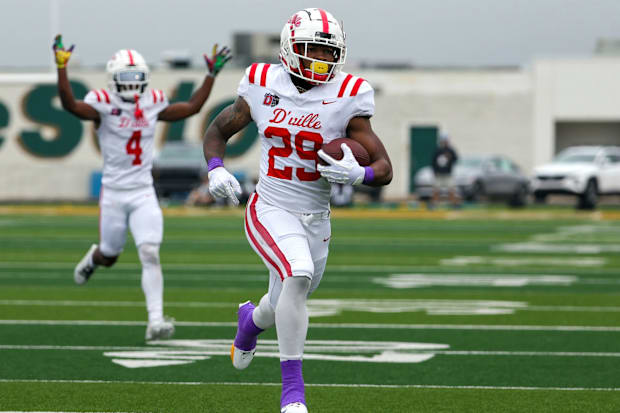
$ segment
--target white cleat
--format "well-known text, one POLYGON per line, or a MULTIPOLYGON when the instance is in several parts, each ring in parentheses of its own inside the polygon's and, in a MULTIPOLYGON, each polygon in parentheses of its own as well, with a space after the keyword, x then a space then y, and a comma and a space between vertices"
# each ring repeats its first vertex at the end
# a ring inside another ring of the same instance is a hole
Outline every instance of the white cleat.
POLYGON ((256 348, 249 351, 245 351, 238 348, 233 344, 231 347, 231 358, 233 366, 237 369, 241 370, 247 368, 250 364, 256 352, 256 348))
POLYGON ((97 248, 97 244, 93 244, 88 251, 75 268, 74 273, 74 280, 76 284, 81 285, 85 284, 93 274, 95 270, 95 266, 89 264, 89 262, 92 262, 91 258, 94 252, 97 248))
POLYGON ((282 408, 280 412, 283 413, 308 413, 307 407, 302 403, 300 402, 293 402, 295 403, 290 403, 283 407, 282 408))
MULTIPOLYGON (((250 364, 255 354, 256 350, 256 346, 249 350, 243 350, 235 346, 234 341, 232 343, 230 356, 232 361, 233 366, 237 369, 241 370, 247 368, 250 364)), ((239 304, 238 318, 241 312, 251 311, 255 308, 251 301, 246 301, 246 302, 239 304)), ((239 325, 238 330, 239 332, 239 325)))
POLYGON ((175 332, 175 328, 173 322, 175 320, 168 318, 157 322, 149 323, 146 330, 145 336, 145 340, 149 341, 159 339, 167 339, 171 337, 175 332))

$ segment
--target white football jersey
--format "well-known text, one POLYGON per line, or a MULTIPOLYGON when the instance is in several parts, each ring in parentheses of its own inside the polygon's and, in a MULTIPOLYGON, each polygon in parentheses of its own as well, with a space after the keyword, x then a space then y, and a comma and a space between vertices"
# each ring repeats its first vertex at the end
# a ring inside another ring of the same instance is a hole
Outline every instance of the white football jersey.
POLYGON ((366 80, 341 71, 330 83, 318 85, 303 93, 299 93, 286 70, 280 65, 255 63, 248 68, 238 88, 238 95, 244 98, 250 108, 252 117, 258 128, 261 144, 260 176, 256 191, 265 202, 292 212, 311 213, 321 212, 329 209, 330 185, 316 169, 318 157, 317 152, 323 144, 344 136, 349 122, 355 116, 372 116, 374 112, 374 91, 366 80))
POLYGON ((97 110, 100 115, 101 123, 96 131, 103 156, 103 169, 102 186, 116 189, 130 189, 148 186, 153 182, 151 172, 153 159, 154 135, 158 114, 170 104, 162 90, 147 89, 142 95, 138 102, 139 107, 142 112, 142 117, 137 118, 135 114, 136 104, 132 102, 125 102, 115 94, 106 89, 91 90, 86 96, 84 101, 97 110))

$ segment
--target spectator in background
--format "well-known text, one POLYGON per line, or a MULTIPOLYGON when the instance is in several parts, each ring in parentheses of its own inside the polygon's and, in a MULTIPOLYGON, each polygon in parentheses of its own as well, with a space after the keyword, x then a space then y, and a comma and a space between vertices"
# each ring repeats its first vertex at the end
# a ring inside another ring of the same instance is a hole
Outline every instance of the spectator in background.
POLYGON ((207 172, 203 172, 201 175, 201 181, 200 185, 193 189, 188 196, 185 202, 185 206, 207 206, 215 203, 215 199, 211 195, 209 191, 209 181, 207 172))
POLYGON ((432 204, 437 206, 443 193, 447 193, 451 204, 455 207, 460 206, 460 198, 452 174, 454 164, 458 161, 458 156, 455 150, 450 144, 449 138, 447 134, 443 133, 439 135, 438 146, 433 156, 432 167, 434 174, 434 183, 432 204))

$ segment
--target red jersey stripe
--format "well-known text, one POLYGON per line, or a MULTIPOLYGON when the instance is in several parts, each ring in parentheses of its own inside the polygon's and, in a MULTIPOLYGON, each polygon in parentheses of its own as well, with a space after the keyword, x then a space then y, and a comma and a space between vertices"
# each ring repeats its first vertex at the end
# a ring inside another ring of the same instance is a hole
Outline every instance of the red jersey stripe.
POLYGON ((98 91, 97 90, 93 90, 93 91, 95 94, 97 98, 97 101, 100 102, 101 102, 101 97, 98 91))
POLYGON ((255 193, 250 205, 250 214, 252 222, 259 233, 263 239, 272 250, 279 259, 284 266, 287 275, 292 277, 292 272, 290 264, 269 233, 266 228, 262 225, 258 219, 256 211, 256 203, 258 199, 258 194, 255 193))
POLYGON ((101 91, 105 98, 106 103, 110 104, 110 99, 109 95, 105 89, 101 89, 101 91))
POLYGON ((128 54, 130 62, 129 65, 131 66, 135 66, 134 59, 130 49, 127 49, 128 54))
POLYGON ((355 83, 352 89, 350 96, 356 96, 361 85, 364 81, 364 79, 360 78, 358 78, 355 83))
POLYGON ((344 93, 347 86, 349 82, 353 76, 350 74, 348 74, 342 84, 338 94, 338 98, 340 98, 344 96, 344 93))
MULTIPOLYGON (((262 248, 252 232, 252 230, 249 226, 248 222, 251 218, 250 217, 250 211, 253 205, 251 200, 246 209, 245 224, 246 231, 252 243, 263 258, 273 267, 277 270, 280 275, 281 280, 284 280, 284 276, 280 268, 262 248)), ((258 195, 254 194, 251 198, 254 198, 258 195)))
POLYGON ((258 63, 253 63, 250 70, 249 77, 249 82, 253 84, 255 83, 255 75, 258 65, 258 63))
POLYGON ((154 105, 157 101, 157 96, 155 90, 152 89, 151 91, 152 93, 153 101, 154 105))
POLYGON ((265 64, 263 67, 261 74, 260 86, 266 87, 266 79, 268 70, 270 66, 270 64, 265 64))
POLYGON ((323 32, 325 33, 329 33, 329 27, 328 20, 326 12, 322 9, 319 9, 323 25, 323 32))

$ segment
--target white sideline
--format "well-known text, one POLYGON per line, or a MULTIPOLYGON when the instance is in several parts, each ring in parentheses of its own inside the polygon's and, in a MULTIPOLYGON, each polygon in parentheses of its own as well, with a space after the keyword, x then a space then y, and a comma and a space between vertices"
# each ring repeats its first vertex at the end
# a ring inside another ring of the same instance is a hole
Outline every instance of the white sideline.
MULTIPOLYGON (((375 324, 353 323, 311 323, 309 327, 314 328, 341 329, 339 328, 362 329, 398 329, 423 330, 427 329, 436 330, 492 330, 525 331, 556 331, 579 332, 620 332, 620 327, 616 326, 555 326, 533 325, 478 325, 456 324, 375 324)), ((65 325, 88 326, 146 326, 146 321, 117 321, 95 320, 0 320, 0 325, 65 325)), ((175 321, 175 326, 202 327, 237 327, 237 322, 189 322, 175 321)))
MULTIPOLYGON (((305 387, 332 387, 355 388, 393 388, 398 389, 403 388, 426 389, 453 389, 476 390, 508 390, 543 391, 547 390, 558 391, 600 391, 611 392, 620 391, 620 388, 595 388, 573 387, 561 388, 563 387, 538 387, 504 386, 459 386, 437 385, 418 385, 414 384, 398 385, 358 384, 348 384, 330 383, 326 384, 312 383, 305 383, 305 387)), ((97 384, 128 384, 151 385, 185 385, 189 386, 210 385, 235 386, 274 386, 281 387, 281 383, 234 382, 167 382, 157 381, 153 382, 145 381, 117 381, 95 380, 50 380, 28 379, 0 379, 0 383, 52 383, 97 384)))

